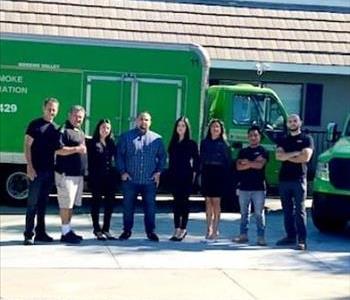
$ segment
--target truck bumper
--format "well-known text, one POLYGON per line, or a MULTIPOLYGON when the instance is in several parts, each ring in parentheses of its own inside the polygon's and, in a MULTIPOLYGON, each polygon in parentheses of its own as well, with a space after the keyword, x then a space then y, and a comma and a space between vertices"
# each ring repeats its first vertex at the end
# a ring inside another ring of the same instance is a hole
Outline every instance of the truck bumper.
POLYGON ((350 196, 348 196, 333 194, 317 192, 313 192, 313 205, 316 205, 318 209, 320 209, 325 212, 327 212, 327 215, 337 218, 345 219, 350 220, 350 196))

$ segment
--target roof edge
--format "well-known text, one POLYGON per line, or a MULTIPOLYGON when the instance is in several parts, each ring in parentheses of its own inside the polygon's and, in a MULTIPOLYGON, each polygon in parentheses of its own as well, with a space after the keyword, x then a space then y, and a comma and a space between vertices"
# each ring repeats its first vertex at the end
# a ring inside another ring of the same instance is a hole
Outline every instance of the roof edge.
POLYGON ((194 43, 178 43, 142 41, 137 41, 97 38, 77 37, 49 35, 29 34, 15 33, 1 32, 0 39, 6 40, 29 41, 41 42, 60 43, 73 44, 88 45, 110 47, 119 47, 142 48, 165 50, 193 51, 199 56, 201 61, 206 67, 210 67, 210 60, 206 50, 198 44, 194 43))
POLYGON ((333 0, 329 1, 325 0, 314 0, 310 1, 298 0, 232 0, 147 0, 153 2, 158 2, 192 4, 212 6, 240 7, 242 8, 265 9, 299 11, 321 12, 338 13, 350 13, 350 5, 346 2, 342 0, 333 0))
POLYGON ((350 66, 320 65, 301 64, 291 63, 276 63, 270 62, 248 61, 243 61, 221 60, 211 59, 211 68, 216 69, 231 69, 255 71, 260 73, 267 72, 280 72, 303 73, 318 74, 341 75, 350 75, 350 66))

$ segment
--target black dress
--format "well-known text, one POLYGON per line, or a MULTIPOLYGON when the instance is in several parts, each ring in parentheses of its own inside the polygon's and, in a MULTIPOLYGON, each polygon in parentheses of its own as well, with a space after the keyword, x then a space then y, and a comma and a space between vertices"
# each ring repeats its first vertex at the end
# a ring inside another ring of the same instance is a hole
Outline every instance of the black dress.
POLYGON ((174 222, 175 228, 185 229, 187 225, 189 212, 189 196, 192 190, 193 184, 193 177, 194 173, 198 173, 199 167, 199 159, 198 146, 196 142, 192 140, 182 140, 172 145, 169 150, 169 177, 171 189, 174 199, 174 222))
POLYGON ((223 139, 214 139, 207 138, 202 140, 200 148, 201 176, 201 187, 202 195, 206 197, 222 197, 227 187, 229 174, 231 165, 231 158, 230 151, 229 147, 223 139))
POLYGON ((92 139, 87 143, 88 155, 88 169, 89 173, 88 178, 88 182, 92 193, 91 208, 91 213, 93 224, 94 232, 103 231, 108 232, 110 227, 110 222, 113 209, 113 203, 116 189, 117 181, 115 174, 116 174, 114 163, 115 148, 116 148, 114 141, 110 139, 106 143, 106 145, 102 144, 100 140, 92 139), (104 204, 104 221, 102 229, 99 224, 99 211, 102 201, 104 204))
POLYGON ((199 158, 198 147, 196 142, 192 140, 184 140, 173 145, 169 151, 169 171, 171 187, 173 192, 175 192, 181 189, 186 193, 190 193, 192 188, 193 180, 193 174, 194 172, 198 173, 199 167, 199 158))

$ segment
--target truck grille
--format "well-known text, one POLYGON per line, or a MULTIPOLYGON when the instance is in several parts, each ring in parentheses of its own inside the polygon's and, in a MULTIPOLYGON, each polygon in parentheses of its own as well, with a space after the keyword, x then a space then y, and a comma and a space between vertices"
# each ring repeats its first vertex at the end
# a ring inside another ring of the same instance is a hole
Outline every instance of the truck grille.
POLYGON ((330 181, 334 187, 341 189, 350 189, 350 159, 336 158, 331 160, 329 164, 330 172, 330 181))

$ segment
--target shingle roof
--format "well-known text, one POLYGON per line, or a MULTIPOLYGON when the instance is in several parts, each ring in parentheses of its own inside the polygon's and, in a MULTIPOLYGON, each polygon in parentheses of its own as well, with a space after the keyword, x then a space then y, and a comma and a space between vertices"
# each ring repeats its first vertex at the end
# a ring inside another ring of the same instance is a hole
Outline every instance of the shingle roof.
POLYGON ((198 43, 206 48, 212 60, 259 61, 279 63, 294 63, 330 66, 350 66, 350 13, 305 11, 295 10, 223 6, 153 1, 117 0, 92 0, 88 1, 76 0, 0 0, 0 31, 8 33, 38 34, 80 37, 180 43, 198 43))

